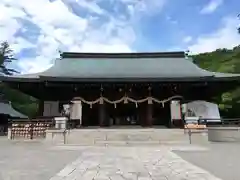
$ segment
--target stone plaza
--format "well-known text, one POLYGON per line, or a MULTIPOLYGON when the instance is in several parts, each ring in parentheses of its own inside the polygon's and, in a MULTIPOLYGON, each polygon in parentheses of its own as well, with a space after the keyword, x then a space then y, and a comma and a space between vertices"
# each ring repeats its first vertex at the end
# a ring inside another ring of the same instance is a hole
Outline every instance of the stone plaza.
POLYGON ((117 146, 88 146, 66 145, 55 145, 36 140, 16 140, 10 141, 2 137, 0 140, 1 147, 0 152, 0 180, 33 180, 97 180, 188 180, 192 179, 203 180, 240 180, 240 174, 237 168, 240 164, 238 160, 240 147, 238 144, 225 144, 221 143, 215 144, 205 144, 197 142, 197 138, 193 139, 193 144, 179 143, 153 145, 117 146))

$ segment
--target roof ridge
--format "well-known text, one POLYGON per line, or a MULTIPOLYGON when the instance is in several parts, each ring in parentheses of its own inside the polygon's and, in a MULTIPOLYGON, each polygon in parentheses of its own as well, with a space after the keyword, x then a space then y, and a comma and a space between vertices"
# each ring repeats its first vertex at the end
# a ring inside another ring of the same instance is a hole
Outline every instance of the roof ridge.
POLYGON ((180 51, 176 52, 149 52, 131 53, 87 53, 69 52, 64 52, 60 54, 61 58, 184 58, 186 57, 186 53, 183 51, 180 51))

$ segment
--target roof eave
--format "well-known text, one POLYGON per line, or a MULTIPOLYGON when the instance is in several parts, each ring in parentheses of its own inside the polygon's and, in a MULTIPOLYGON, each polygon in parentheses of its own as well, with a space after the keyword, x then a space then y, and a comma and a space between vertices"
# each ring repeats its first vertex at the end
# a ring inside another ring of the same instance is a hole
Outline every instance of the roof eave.
POLYGON ((0 81, 5 82, 39 82, 41 81, 40 78, 36 78, 24 77, 19 77, 5 76, 1 76, 0 79, 0 81))
POLYGON ((186 53, 183 51, 179 51, 175 52, 154 52, 148 53, 150 52, 134 53, 86 53, 68 52, 64 52, 60 54, 61 58, 182 58, 186 57, 186 53))
POLYGON ((186 81, 190 82, 199 81, 206 81, 211 79, 212 81, 212 77, 209 76, 205 77, 180 77, 182 78, 176 77, 171 78, 161 77, 125 77, 115 78, 97 77, 99 78, 91 77, 80 78, 74 77, 54 77, 44 76, 40 76, 40 79, 43 81, 53 81, 72 82, 113 82, 168 82, 166 81, 173 82, 182 82, 186 81))

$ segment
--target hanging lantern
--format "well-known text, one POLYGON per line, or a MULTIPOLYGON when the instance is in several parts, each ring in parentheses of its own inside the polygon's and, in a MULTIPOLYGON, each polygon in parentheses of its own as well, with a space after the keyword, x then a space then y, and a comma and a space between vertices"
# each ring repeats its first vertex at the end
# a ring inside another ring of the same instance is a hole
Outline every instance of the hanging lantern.
POLYGON ((162 102, 162 106, 164 109, 164 102, 162 102))
POLYGON ((90 107, 92 110, 92 103, 90 103, 90 107))
POLYGON ((117 104, 115 102, 114 104, 114 108, 116 109, 117 108, 117 104))

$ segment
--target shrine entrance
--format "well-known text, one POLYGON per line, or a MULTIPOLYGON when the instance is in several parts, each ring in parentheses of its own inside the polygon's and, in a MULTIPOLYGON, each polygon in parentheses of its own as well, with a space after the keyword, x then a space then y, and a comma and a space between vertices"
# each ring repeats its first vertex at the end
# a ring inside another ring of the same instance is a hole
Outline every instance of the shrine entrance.
POLYGON ((170 102, 167 102, 163 105, 159 105, 161 104, 155 103, 153 105, 153 125, 159 126, 163 126, 170 127, 171 123, 171 117, 170 102))
POLYGON ((139 110, 140 109, 136 108, 135 104, 131 103, 125 104, 123 103, 119 103, 115 108, 112 104, 107 104, 107 112, 109 116, 109 125, 141 125, 140 120, 139 114, 139 110))
POLYGON ((98 126, 102 127, 115 126, 131 126, 131 125, 148 127, 155 126, 160 126, 171 127, 171 112, 170 104, 171 100, 177 98, 181 98, 181 96, 173 96, 167 99, 163 100, 159 100, 156 98, 149 96, 145 98, 140 99, 134 99, 130 97, 124 96, 116 100, 110 100, 105 97, 101 96, 95 100, 89 101, 85 100, 84 98, 78 97, 81 102, 82 100, 82 126, 98 126))

